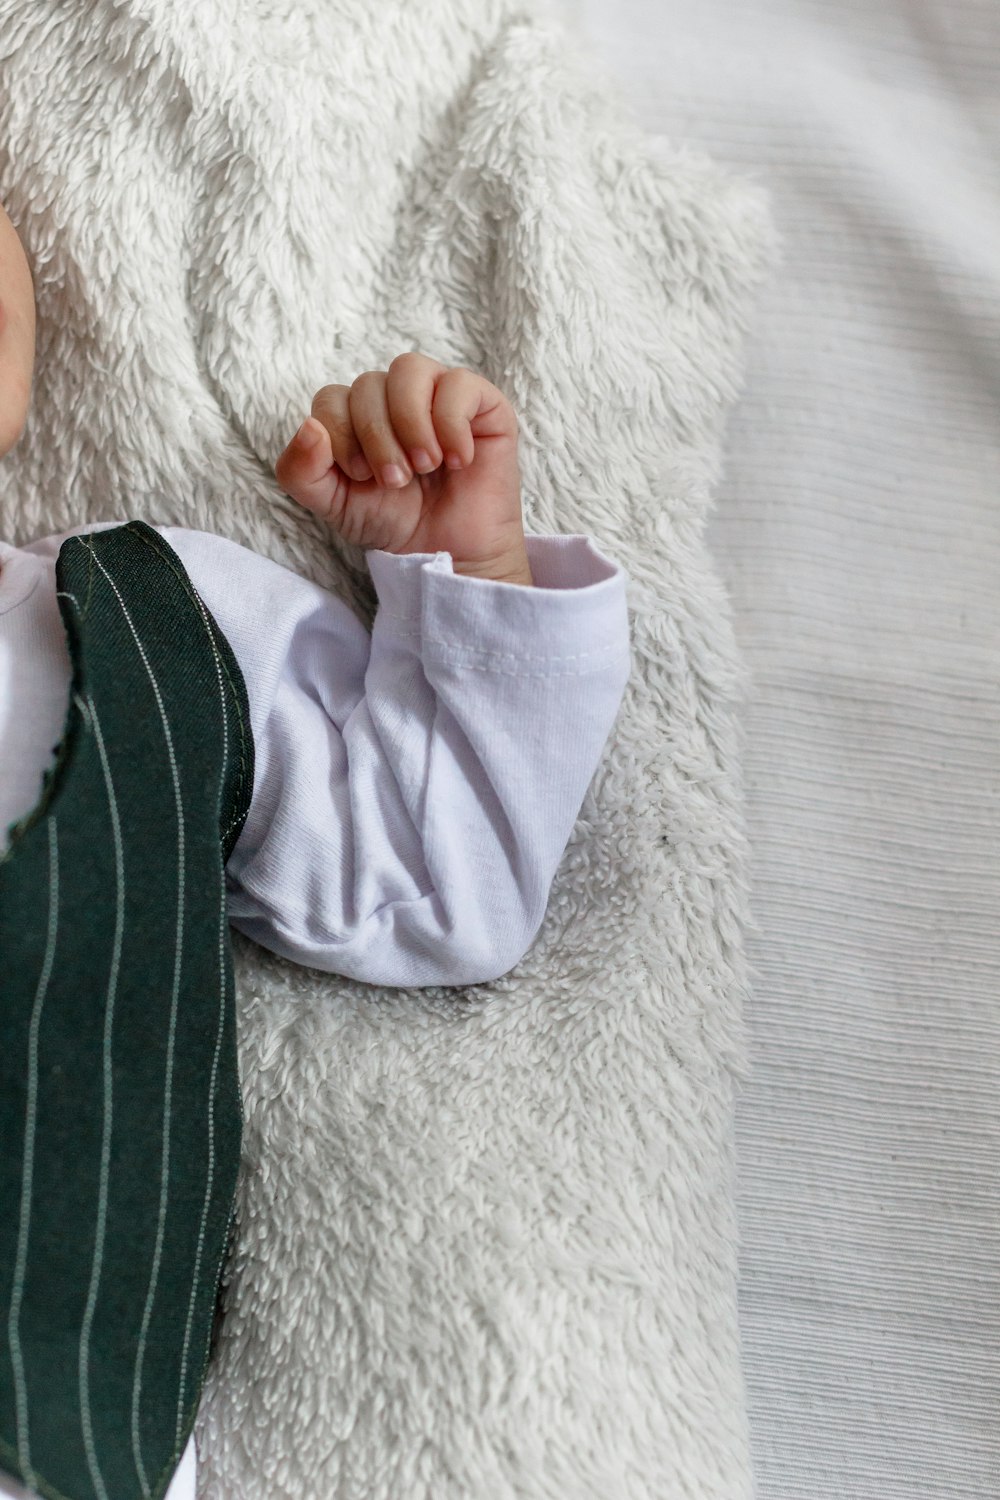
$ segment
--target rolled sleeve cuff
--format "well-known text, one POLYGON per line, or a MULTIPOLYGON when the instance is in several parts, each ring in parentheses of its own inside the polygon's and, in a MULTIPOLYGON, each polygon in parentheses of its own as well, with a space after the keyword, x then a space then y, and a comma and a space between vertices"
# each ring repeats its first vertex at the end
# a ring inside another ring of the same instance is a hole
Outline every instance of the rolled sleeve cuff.
POLYGON ((534 588, 455 573, 450 552, 399 555, 373 549, 367 556, 385 627, 391 623, 409 634, 420 634, 422 655, 503 672, 505 657, 516 663, 518 672, 582 674, 605 668, 628 654, 628 621, 625 571, 585 534, 525 535, 534 588))

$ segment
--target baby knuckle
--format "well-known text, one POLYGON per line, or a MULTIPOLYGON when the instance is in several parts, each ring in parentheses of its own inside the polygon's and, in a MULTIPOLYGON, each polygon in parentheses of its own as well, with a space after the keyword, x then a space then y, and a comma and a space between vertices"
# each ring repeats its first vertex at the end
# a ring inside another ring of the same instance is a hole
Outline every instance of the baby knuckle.
POLYGON ((312 404, 313 413, 317 407, 337 404, 347 392, 349 388, 342 384, 327 384, 317 390, 313 397, 312 404))
POLYGON ((310 413, 312 417, 326 427, 332 438, 343 432, 350 424, 347 387, 327 387, 317 393, 312 402, 310 413))
POLYGON ((368 370, 359 375, 354 381, 352 387, 352 392, 356 392, 359 388, 366 389, 371 385, 378 385, 384 382, 386 373, 385 371, 373 370, 368 370))
POLYGON ((384 445, 387 439, 387 435, 382 424, 374 419, 363 419, 359 422, 354 424, 353 431, 358 441, 366 447, 379 447, 384 445))

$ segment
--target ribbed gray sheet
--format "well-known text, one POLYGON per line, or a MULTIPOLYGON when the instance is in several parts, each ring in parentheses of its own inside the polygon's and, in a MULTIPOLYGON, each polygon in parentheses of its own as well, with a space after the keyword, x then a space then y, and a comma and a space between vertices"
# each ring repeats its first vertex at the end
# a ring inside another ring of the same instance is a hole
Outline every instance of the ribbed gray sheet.
POLYGON ((737 635, 756 684, 746 723, 746 790, 753 857, 754 1075, 739 1104, 743 1343, 759 1500, 953 1500, 1000 1495, 1000 150, 1000 7, 991 0, 786 0, 566 0, 561 13, 593 43, 651 132, 694 142, 771 189, 786 265, 761 300, 746 394, 729 430, 727 471, 709 536, 734 602, 737 635))

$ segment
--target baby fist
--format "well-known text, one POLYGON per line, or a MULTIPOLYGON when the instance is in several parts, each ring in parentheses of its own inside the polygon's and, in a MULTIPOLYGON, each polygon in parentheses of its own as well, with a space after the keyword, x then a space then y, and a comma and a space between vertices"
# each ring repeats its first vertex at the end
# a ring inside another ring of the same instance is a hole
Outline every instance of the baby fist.
POLYGON ((448 551, 456 572, 530 586, 532 582, 524 539, 515 413, 502 393, 481 375, 464 367, 450 368, 423 354, 411 352, 398 355, 386 371, 366 371, 350 385, 325 385, 315 394, 310 416, 280 456, 274 470, 279 483, 294 500, 320 516, 349 543, 401 554, 448 551))

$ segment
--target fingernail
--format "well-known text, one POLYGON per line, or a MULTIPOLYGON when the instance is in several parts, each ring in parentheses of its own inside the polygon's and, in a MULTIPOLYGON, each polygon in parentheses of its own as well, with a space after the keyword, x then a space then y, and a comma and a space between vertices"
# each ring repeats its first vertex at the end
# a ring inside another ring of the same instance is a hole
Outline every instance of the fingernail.
POLYGON ((429 454, 426 450, 411 450, 410 457, 414 470, 421 472, 431 469, 434 465, 429 454))
POLYGON ((455 452, 448 452, 446 456, 446 463, 449 468, 456 469, 462 467, 462 460, 459 454, 455 452))
POLYGON ((395 464, 384 466, 382 470, 383 481, 385 485, 395 487, 402 486, 405 482, 406 477, 402 468, 395 464))
POLYGON ((322 434, 315 422, 311 418, 307 418, 300 427, 294 437, 303 452, 309 451, 319 444, 322 434))

